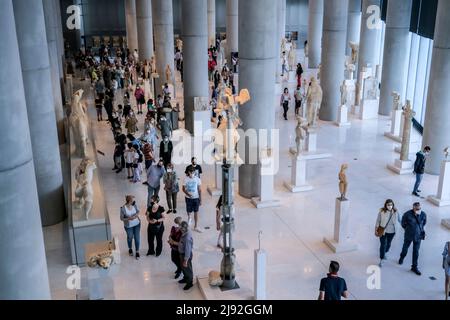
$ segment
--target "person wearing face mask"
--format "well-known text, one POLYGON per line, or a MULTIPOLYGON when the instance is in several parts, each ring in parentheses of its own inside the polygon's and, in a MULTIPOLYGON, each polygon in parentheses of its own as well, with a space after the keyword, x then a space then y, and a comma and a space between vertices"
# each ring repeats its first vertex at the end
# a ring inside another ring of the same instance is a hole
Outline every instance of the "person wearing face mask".
POLYGON ((141 225, 139 215, 139 210, 137 206, 135 201, 135 197, 131 195, 127 195, 125 205, 120 208, 120 218, 122 222, 123 220, 125 230, 127 235, 127 243, 129 251, 129 255, 133 257, 132 243, 134 238, 136 254, 135 256, 138 260, 140 257, 139 251, 140 245, 140 227, 141 225))
POLYGON ((160 151, 159 156, 163 159, 164 165, 164 166, 167 170, 167 165, 172 162, 171 161, 173 149, 173 145, 168 136, 164 136, 163 141, 161 141, 160 146, 160 151))
POLYGON ((149 249, 146 256, 153 255, 160 256, 162 249, 163 244, 162 239, 164 231, 165 209, 159 203, 159 197, 155 196, 157 197, 153 197, 153 203, 151 207, 148 207, 146 215, 148 223, 147 233, 148 237, 148 243, 149 249), (154 242, 155 237, 157 243, 155 252, 154 242))
POLYGON ((420 197, 419 193, 422 191, 419 189, 424 173, 425 166, 426 160, 426 156, 430 154, 431 148, 428 146, 426 146, 423 151, 419 151, 416 155, 416 159, 414 165, 414 174, 416 175, 416 179, 414 187, 412 194, 418 197, 420 197))
POLYGON ((388 199, 385 203, 383 208, 379 211, 375 227, 375 235, 380 238, 380 247, 379 251, 380 255, 380 259, 379 266, 382 267, 382 261, 386 259, 386 254, 390 249, 392 241, 396 233, 397 227, 397 221, 401 221, 397 210, 394 203, 392 199, 388 199))
POLYGON ((201 166, 197 164, 197 160, 194 156, 191 160, 191 165, 187 166, 185 170, 186 177, 187 175, 188 177, 190 169, 194 170, 194 175, 200 179, 201 178, 202 170, 201 166))
POLYGON ((165 169, 163 165, 163 161, 161 158, 156 165, 152 165, 147 171, 147 182, 146 182, 148 190, 147 207, 150 207, 151 202, 152 198, 154 195, 158 196, 159 194, 160 186, 160 182, 165 173, 165 169))
POLYGON ((171 227, 170 236, 168 242, 171 248, 171 259, 177 268, 175 272, 175 279, 179 278, 182 272, 182 270, 180 258, 180 254, 178 250, 179 243, 182 235, 182 232, 180 226, 182 221, 182 217, 176 217, 174 221, 175 225, 171 227))
POLYGON ((178 177, 177 176, 176 172, 174 171, 174 167, 172 163, 167 164, 167 170, 163 177, 164 187, 166 194, 167 202, 169 209, 167 213, 172 213, 176 214, 178 212, 176 211, 177 205, 177 195, 179 191, 178 177))
POLYGON ((413 204, 413 209, 406 212, 402 217, 401 224, 405 231, 404 236, 404 242, 401 254, 400 255, 399 264, 402 265, 404 260, 406 256, 411 243, 413 243, 413 250, 412 265, 411 270, 415 273, 420 276, 421 274, 418 268, 419 248, 420 250, 421 241, 425 239, 425 233, 424 228, 426 224, 427 220, 426 213, 421 210, 421 206, 419 202, 413 204))
POLYGON ((184 290, 188 290, 193 287, 193 270, 192 266, 193 250, 193 238, 192 234, 189 229, 189 225, 187 221, 182 221, 180 227, 182 235, 178 244, 178 250, 180 254, 180 259, 183 276, 183 279, 179 280, 178 283, 185 284, 184 290))
POLYGON ((195 223, 194 228, 195 231, 200 233, 202 232, 198 227, 198 216, 199 208, 201 205, 201 179, 195 176, 194 169, 188 169, 188 175, 185 179, 183 186, 183 191, 185 194, 186 208, 188 216, 188 223, 191 224, 191 216, 194 211, 194 219, 195 223))

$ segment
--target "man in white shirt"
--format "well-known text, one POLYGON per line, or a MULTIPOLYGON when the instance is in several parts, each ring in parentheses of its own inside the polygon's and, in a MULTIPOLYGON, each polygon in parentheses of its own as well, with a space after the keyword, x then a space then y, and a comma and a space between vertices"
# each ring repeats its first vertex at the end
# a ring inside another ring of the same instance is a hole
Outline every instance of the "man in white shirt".
POLYGON ((191 224, 191 215, 194 211, 194 222, 195 220, 194 229, 195 231, 200 233, 202 232, 198 227, 198 212, 201 205, 201 180, 195 174, 195 170, 191 168, 188 171, 188 175, 185 179, 182 189, 186 196, 186 205, 188 217, 188 223, 191 224))

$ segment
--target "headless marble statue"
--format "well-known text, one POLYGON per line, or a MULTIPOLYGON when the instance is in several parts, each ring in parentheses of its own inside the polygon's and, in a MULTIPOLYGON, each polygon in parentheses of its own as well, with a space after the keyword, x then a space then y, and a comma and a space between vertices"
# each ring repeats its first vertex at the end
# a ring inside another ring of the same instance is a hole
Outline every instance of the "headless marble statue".
POLYGON ((172 84, 172 71, 169 64, 167 64, 165 72, 166 76, 166 81, 168 84, 172 84))
POLYGON ((297 117, 297 121, 298 121, 296 128, 296 140, 295 138, 296 144, 297 156, 299 156, 300 155, 303 148, 303 142, 306 138, 306 137, 308 130, 308 123, 307 119, 301 117, 297 117))
POLYGON ((346 175, 346 170, 348 169, 348 165, 347 164, 343 164, 341 167, 339 174, 339 185, 340 199, 341 201, 345 201, 349 199, 346 198, 348 183, 346 175))
POLYGON ((322 90, 316 79, 313 76, 311 80, 311 85, 309 86, 307 94, 308 114, 308 122, 311 127, 317 127, 317 123, 318 113, 320 109, 322 101, 322 97, 323 95, 322 90))
POLYGON ((81 100, 84 91, 81 89, 74 93, 72 97, 71 112, 69 119, 70 125, 72 129, 75 147, 75 155, 76 155, 82 158, 86 157, 87 146, 88 142, 88 138, 87 125, 88 121, 85 109, 81 102, 81 100))
POLYGON ((77 185, 75 189, 75 195, 77 199, 76 204, 76 208, 83 209, 83 213, 87 220, 89 219, 89 215, 92 209, 94 200, 92 183, 93 177, 93 171, 97 168, 95 162, 94 162, 87 158, 84 158, 77 169, 75 177, 77 182, 77 185))

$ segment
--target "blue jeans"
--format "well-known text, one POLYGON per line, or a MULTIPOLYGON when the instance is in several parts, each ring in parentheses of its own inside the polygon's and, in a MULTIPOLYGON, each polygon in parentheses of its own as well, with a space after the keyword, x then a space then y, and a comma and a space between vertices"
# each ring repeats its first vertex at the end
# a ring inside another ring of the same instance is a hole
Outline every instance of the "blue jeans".
POLYGON ((153 194, 154 195, 159 195, 160 186, 154 188, 149 185, 148 186, 148 193, 147 204, 147 208, 149 207, 152 201, 153 194))
POLYGON ((132 249, 132 241, 134 237, 135 244, 135 248, 136 252, 139 252, 140 244, 140 228, 141 224, 139 223, 138 225, 130 228, 125 228, 125 230, 127 234, 127 239, 128 249, 132 249))
POLYGON ((389 252, 391 245, 393 239, 395 235, 395 233, 384 233, 386 234, 381 237, 380 238, 380 259, 384 259, 387 252, 389 252))
POLYGON ((416 173, 416 181, 414 186, 413 193, 417 193, 418 190, 423 178, 423 174, 420 174, 416 173))
POLYGON ((408 250, 412 242, 413 244, 413 251, 412 264, 412 268, 417 268, 418 264, 419 251, 421 243, 421 240, 420 240, 416 242, 411 240, 407 240, 405 239, 400 257, 403 259, 406 257, 408 250))

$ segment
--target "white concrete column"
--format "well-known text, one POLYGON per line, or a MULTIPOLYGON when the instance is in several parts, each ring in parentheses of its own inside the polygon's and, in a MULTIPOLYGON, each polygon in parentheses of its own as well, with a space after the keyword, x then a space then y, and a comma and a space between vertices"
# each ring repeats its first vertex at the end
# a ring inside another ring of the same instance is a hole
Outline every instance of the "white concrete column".
POLYGON ((346 55, 351 57, 351 48, 349 45, 350 42, 359 43, 360 38, 361 18, 361 0, 349 0, 348 17, 347 31, 346 50, 346 55))
POLYGON ((324 0, 309 0, 309 13, 308 32, 309 64, 309 68, 318 68, 320 63, 322 46, 322 39, 324 7, 324 0))
POLYGON ((362 0, 362 15, 360 37, 359 57, 358 62, 358 74, 364 69, 361 69, 370 63, 374 74, 379 60, 379 48, 381 29, 381 21, 379 27, 372 24, 372 17, 374 13, 370 7, 372 6, 376 6, 380 7, 380 0, 362 0))
POLYGON ((389 0, 388 4, 384 50, 384 59, 382 76, 380 97, 379 114, 389 116, 392 110, 392 91, 400 93, 401 97, 405 98, 405 90, 407 83, 407 73, 409 61, 409 47, 411 43, 410 32, 409 34, 411 12, 412 8, 412 0, 389 0))
POLYGON ((61 8, 60 1, 62 0, 54 0, 55 12, 56 30, 56 34, 58 54, 59 66, 58 64, 59 71, 61 88, 63 88, 64 78, 64 73, 65 67, 64 69, 65 59, 65 51, 64 44, 63 31, 61 15, 61 8))
POLYGON ((59 143, 62 144, 65 142, 64 123, 64 116, 60 78, 59 69, 59 65, 60 61, 58 52, 57 31, 56 12, 55 14, 54 0, 43 0, 44 14, 45 18, 46 32, 50 62, 51 70, 55 115, 56 117, 58 132, 59 143))
POLYGON ((137 21, 136 16, 136 4, 135 0, 125 0, 126 27, 127 39, 127 45, 131 53, 133 53, 135 49, 139 50, 138 43, 137 21))
POLYGON ((212 46, 211 45, 215 47, 216 41, 216 0, 208 0, 207 6, 208 14, 208 47, 212 46))
POLYGON ((323 92, 323 98, 319 116, 321 120, 330 121, 336 121, 341 100, 340 87, 343 82, 344 78, 345 47, 348 12, 348 0, 327 0, 324 4, 324 17, 322 41, 322 54, 321 77, 320 81, 323 92))
POLYGON ((33 153, 42 222, 44 226, 53 225, 64 220, 65 216, 65 209, 63 193, 63 183, 57 131, 53 100, 51 73, 45 29, 45 22, 42 1, 14 0, 13 2, 23 79, 33 153))
POLYGON ((238 52, 238 14, 239 0, 226 0, 226 16, 227 14, 226 23, 226 45, 227 43, 226 52, 226 58, 229 66, 232 66, 231 59, 231 52, 238 52))
POLYGON ((154 32, 155 46, 156 66, 159 76, 156 80, 156 95, 161 94, 164 83, 168 82, 166 78, 166 66, 169 65, 172 72, 172 78, 170 82, 175 83, 174 58, 174 44, 173 21, 173 7, 172 0, 153 0, 152 3, 153 24, 154 32))
MULTIPOLYGON (((281 59, 282 57, 281 46, 281 42, 284 37, 285 39, 286 23, 286 0, 276 0, 277 4, 277 39, 278 49, 277 53, 276 82, 280 82, 281 78, 280 77, 282 72, 281 67, 282 69, 282 63, 281 59)), ((288 54, 286 51, 286 55, 288 54)))
MULTIPOLYGON (((273 102, 275 98, 275 87, 276 61, 278 45, 276 29, 277 21, 276 14, 276 2, 272 0, 247 0, 239 2, 239 12, 243 14, 239 15, 239 49, 240 67, 239 82, 240 88, 245 88, 249 90, 252 99, 240 109, 239 113, 243 123, 242 130, 253 129, 265 129, 269 131, 275 127, 275 106, 273 102)), ((240 155, 246 163, 239 167, 239 194, 246 198, 261 197, 261 172, 258 165, 249 162, 249 154, 258 154, 258 143, 249 138, 246 144, 246 155, 240 155)))
POLYGON ((208 58, 207 51, 208 47, 207 8, 207 0, 182 0, 182 28, 183 32, 182 36, 183 40, 184 76, 184 101, 185 127, 192 135, 194 132, 194 97, 209 97, 208 64, 208 58))
POLYGON ((142 61, 147 60, 148 62, 154 54, 153 43, 153 36, 152 13, 152 0, 136 0, 136 10, 137 32, 138 36, 139 58, 142 61))
POLYGON ((2 259, 0 266, 0 300, 50 299, 50 293, 46 260, 42 230, 32 151, 23 83, 12 1, 4 0, 0 3, 0 50, 1 54, 0 65, 0 105, 2 109, 0 120, 0 210, 1 214, 0 225, 0 252, 2 259))
POLYGON ((424 127, 423 146, 431 146, 431 154, 426 163, 426 172, 432 174, 439 174, 442 157, 442 151, 445 147, 450 146, 450 111, 449 107, 450 95, 450 38, 449 34, 450 26, 450 1, 439 1, 438 5, 433 48, 426 112, 424 127))

